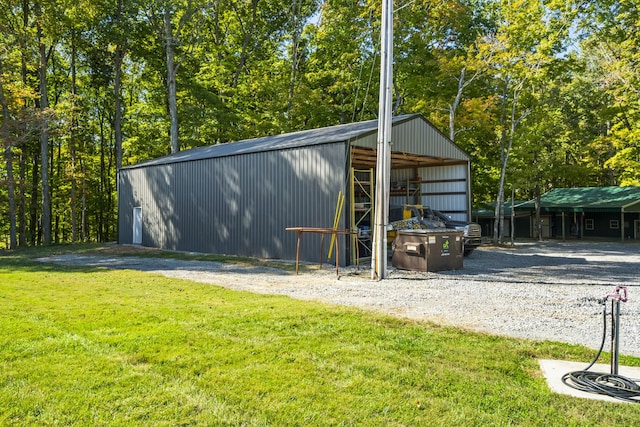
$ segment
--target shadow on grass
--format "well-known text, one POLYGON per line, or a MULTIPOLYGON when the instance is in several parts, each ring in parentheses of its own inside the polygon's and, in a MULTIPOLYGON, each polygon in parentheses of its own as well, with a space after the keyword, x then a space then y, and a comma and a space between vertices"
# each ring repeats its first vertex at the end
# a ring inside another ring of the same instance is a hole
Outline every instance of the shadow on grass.
POLYGON ((64 254, 41 258, 35 260, 45 264, 53 263, 61 265, 102 269, 131 270, 146 272, 173 271, 189 271, 193 272, 247 274, 266 273, 276 275, 287 275, 292 273, 278 268, 247 265, 242 265, 212 261, 189 260, 168 258, 144 258, 127 256, 123 257, 64 254))
MULTIPOLYGON (((640 286, 640 262, 612 260, 596 261, 586 256, 611 256, 615 258, 635 256, 638 245, 590 244, 565 244, 552 242, 548 244, 532 245, 521 250, 500 248, 475 251, 464 259, 463 270, 442 271, 434 274, 452 279, 488 282, 497 281, 511 283, 530 283, 556 285, 591 284, 595 286, 623 284, 630 286, 640 286)), ((33 270, 72 271, 98 271, 103 268, 123 270, 129 269, 142 271, 179 270, 244 274, 266 273, 276 275, 294 274, 295 265, 292 261, 270 260, 235 256, 168 251, 131 245, 84 243, 25 248, 12 251, 0 251, 1 264, 18 263, 33 270)), ((301 263, 299 268, 302 273, 317 269, 316 265, 301 263)), ((402 277, 404 281, 412 277, 402 277)))
MULTIPOLYGON (((99 271, 103 269, 134 270, 149 272, 163 270, 182 270, 208 272, 219 272, 239 274, 254 274, 258 272, 279 275, 287 275, 295 271, 295 264, 282 261, 261 260, 253 258, 222 255, 173 252, 135 246, 125 246, 114 244, 68 244, 66 245, 53 245, 45 247, 33 247, 9 251, 9 250, 0 251, 0 260, 3 266, 22 269, 26 271, 86 272, 99 271)), ((301 272, 310 268, 300 265, 301 272)))
POLYGON ((0 255, 0 271, 5 270, 28 272, 40 272, 73 273, 84 272, 82 273, 104 271, 104 269, 96 266, 76 265, 63 264, 39 262, 38 260, 27 256, 15 255, 7 255, 5 252, 0 255))

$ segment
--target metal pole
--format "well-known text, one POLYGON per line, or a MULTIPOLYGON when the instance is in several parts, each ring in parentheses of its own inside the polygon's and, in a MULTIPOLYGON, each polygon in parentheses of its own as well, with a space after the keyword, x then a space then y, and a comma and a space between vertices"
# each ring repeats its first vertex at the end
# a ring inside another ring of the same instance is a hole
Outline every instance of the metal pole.
POLYGON ((625 286, 618 285, 613 293, 608 294, 605 299, 611 298, 612 302, 611 322, 612 324, 611 331, 611 375, 618 375, 619 349, 619 340, 620 318, 620 302, 626 302, 628 299, 627 287, 625 286))
POLYGON ((511 246, 513 247, 515 243, 514 244, 515 238, 515 190, 516 189, 512 188, 511 207, 511 224, 510 228, 511 240, 511 246))
POLYGON ((391 138, 392 116, 392 69, 393 47, 393 0, 382 0, 381 54, 379 105, 376 176, 374 232, 373 237, 372 262, 372 279, 380 280, 387 278, 387 241, 386 228, 388 220, 391 156, 390 142, 391 138))
POLYGON ((619 359, 619 339, 620 317, 620 299, 612 299, 612 336, 611 359, 611 375, 618 375, 619 359))

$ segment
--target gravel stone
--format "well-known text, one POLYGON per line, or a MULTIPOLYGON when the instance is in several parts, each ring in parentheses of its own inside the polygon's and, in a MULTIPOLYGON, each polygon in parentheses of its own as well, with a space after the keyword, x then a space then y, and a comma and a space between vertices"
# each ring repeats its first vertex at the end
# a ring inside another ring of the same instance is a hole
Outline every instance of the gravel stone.
MULTIPOLYGON (((579 344, 596 349, 600 346, 602 334, 602 299, 619 285, 628 286, 629 301, 621 303, 620 354, 640 356, 640 243, 624 243, 572 241, 566 242, 551 241, 518 243, 513 247, 480 247, 464 260, 464 266, 461 270, 437 272, 418 272, 398 270, 390 267, 388 279, 381 281, 371 280, 369 266, 342 268, 338 277, 333 266, 328 265, 299 275, 274 268, 242 266, 212 262, 154 258, 63 255, 44 258, 40 261, 120 269, 133 269, 249 292, 286 295, 295 298, 358 307, 405 318, 427 321, 495 334, 535 340, 548 340, 579 344)), ((608 335, 604 351, 610 351, 610 339, 608 335)), ((611 302, 606 302, 607 312, 611 313, 611 302)))

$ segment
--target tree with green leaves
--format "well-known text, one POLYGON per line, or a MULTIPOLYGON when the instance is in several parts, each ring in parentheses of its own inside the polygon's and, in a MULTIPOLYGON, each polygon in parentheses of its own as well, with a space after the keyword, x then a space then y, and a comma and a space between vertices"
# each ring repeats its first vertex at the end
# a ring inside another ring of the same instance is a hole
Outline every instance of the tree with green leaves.
POLYGON ((9 110, 8 102, 5 96, 4 84, 4 59, 0 53, 0 107, 2 111, 2 122, 0 125, 0 137, 3 141, 4 147, 4 156, 6 167, 7 198, 9 222, 9 249, 15 249, 17 246, 16 221, 15 184, 13 173, 13 159, 12 146, 13 144, 9 129, 11 120, 9 110))
POLYGON ((500 170, 496 202, 493 238, 496 244, 502 241, 504 234, 504 204, 507 167, 515 142, 524 142, 518 133, 520 126, 535 109, 539 107, 539 95, 535 90, 548 80, 547 68, 555 61, 555 55, 561 47, 561 41, 568 27, 563 26, 564 22, 551 13, 545 4, 538 0, 513 1, 507 0, 495 3, 498 23, 495 33, 485 36, 480 45, 480 50, 485 58, 490 58, 488 65, 497 91, 500 106, 499 123, 496 127, 496 136, 499 147, 500 170))

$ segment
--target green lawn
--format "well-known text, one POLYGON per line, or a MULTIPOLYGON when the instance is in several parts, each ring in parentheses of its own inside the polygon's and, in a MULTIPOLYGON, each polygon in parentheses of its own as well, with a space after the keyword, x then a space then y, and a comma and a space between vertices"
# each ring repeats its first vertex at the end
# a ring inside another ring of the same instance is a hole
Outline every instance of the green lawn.
MULTIPOLYGON (((56 266, 32 261, 42 251, 0 252, 0 425, 131 425, 296 426, 319 425, 411 426, 568 425, 640 426, 640 405, 607 403, 551 394, 538 367, 538 358, 590 361, 594 351, 577 346, 502 338, 424 323, 408 321, 354 309, 241 292, 138 272, 56 266)), ((639 359, 622 357, 621 363, 638 366, 639 359)))

